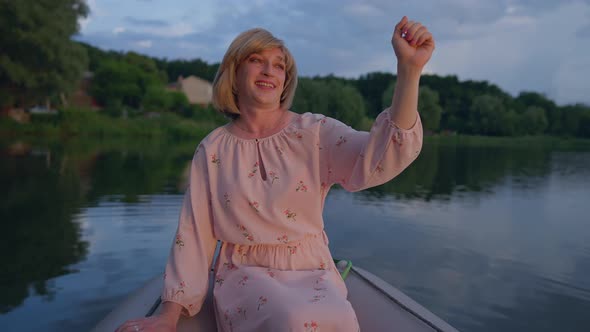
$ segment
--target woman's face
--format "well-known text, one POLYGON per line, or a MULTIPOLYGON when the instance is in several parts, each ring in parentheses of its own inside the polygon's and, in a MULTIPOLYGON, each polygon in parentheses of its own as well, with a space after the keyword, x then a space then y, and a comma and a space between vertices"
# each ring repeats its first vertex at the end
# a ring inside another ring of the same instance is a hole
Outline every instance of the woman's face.
POLYGON ((250 54, 244 61, 239 64, 236 74, 236 82, 238 93, 238 106, 243 103, 250 104, 254 103, 260 106, 266 106, 279 107, 281 95, 283 91, 286 75, 285 55, 280 48, 274 48, 255 53, 250 54))

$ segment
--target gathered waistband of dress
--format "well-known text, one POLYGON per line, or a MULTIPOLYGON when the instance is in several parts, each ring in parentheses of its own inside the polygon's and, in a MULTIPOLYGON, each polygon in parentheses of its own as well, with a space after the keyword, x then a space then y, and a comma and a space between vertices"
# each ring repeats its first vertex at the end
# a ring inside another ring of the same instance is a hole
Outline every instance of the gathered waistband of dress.
POLYGON ((327 246, 329 244, 329 240, 324 229, 319 233, 307 233, 302 237, 298 239, 290 240, 288 242, 274 243, 264 243, 242 244, 236 244, 228 242, 222 241, 222 243, 233 245, 237 247, 256 247, 261 246, 266 247, 264 246, 273 247, 283 247, 281 246, 288 247, 297 244, 313 242, 320 240, 323 244, 327 246))

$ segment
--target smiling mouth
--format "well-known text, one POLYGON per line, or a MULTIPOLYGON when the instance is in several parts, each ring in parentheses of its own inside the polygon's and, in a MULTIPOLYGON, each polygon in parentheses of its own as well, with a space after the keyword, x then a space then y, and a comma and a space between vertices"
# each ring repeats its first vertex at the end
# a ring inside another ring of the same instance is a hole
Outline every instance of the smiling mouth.
POLYGON ((264 87, 275 88, 275 85, 267 82, 258 81, 254 83, 258 86, 264 87))

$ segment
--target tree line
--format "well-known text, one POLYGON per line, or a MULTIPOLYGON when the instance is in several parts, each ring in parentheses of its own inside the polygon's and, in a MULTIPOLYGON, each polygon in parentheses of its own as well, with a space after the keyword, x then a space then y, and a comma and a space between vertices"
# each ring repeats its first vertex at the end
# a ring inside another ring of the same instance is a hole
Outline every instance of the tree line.
MULTIPOLYGON (((197 117, 201 114, 211 114, 212 110, 189 104, 184 93, 167 90, 165 86, 179 77, 194 75, 212 82, 219 64, 209 64, 201 59, 185 60, 158 59, 133 52, 105 51, 84 43, 74 41, 70 39, 79 30, 78 19, 89 14, 86 2, 81 0, 0 1, 0 32, 3 36, 0 46, 4 54, 0 56, 0 107, 25 106, 41 103, 66 104, 66 95, 74 90, 84 70, 94 73, 90 93, 104 109, 105 113, 116 116, 129 113, 141 115, 147 112, 170 111, 189 117, 197 117)), ((514 97, 495 85, 485 81, 459 80, 457 76, 423 75, 420 82, 419 107, 425 130, 431 133, 451 133, 499 136, 547 135, 590 137, 590 107, 582 103, 560 106, 542 94, 530 91, 522 92, 514 97)), ((372 72, 355 79, 337 77, 333 75, 300 78, 292 110, 301 113, 308 112, 321 113, 335 117, 359 129, 368 129, 375 116, 389 105, 395 88, 396 75, 382 72, 372 72)))

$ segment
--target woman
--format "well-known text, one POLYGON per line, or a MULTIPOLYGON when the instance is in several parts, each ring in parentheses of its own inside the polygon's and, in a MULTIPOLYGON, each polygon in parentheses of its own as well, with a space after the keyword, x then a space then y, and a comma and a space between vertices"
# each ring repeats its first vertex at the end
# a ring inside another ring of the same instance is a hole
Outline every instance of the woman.
POLYGON ((292 55, 282 42, 263 29, 245 31, 233 41, 224 57, 214 82, 214 103, 217 109, 233 118, 230 123, 211 132, 197 147, 190 171, 190 181, 181 212, 178 229, 166 268, 162 312, 158 316, 125 322, 117 331, 174 331, 180 315, 194 316, 200 309, 207 292, 209 270, 218 239, 223 243, 215 267, 214 301, 218 331, 358 331, 359 327, 352 307, 346 299, 347 290, 332 260, 323 226, 322 210, 329 188, 336 183, 350 191, 356 191, 381 184, 396 176, 418 156, 422 143, 422 127, 417 111, 419 76, 434 50, 434 39, 425 27, 404 17, 395 27, 392 43, 398 62, 397 68, 398 80, 391 107, 379 114, 370 132, 358 132, 334 119, 311 113, 299 115, 288 110, 292 102, 297 82, 297 71, 292 55))

